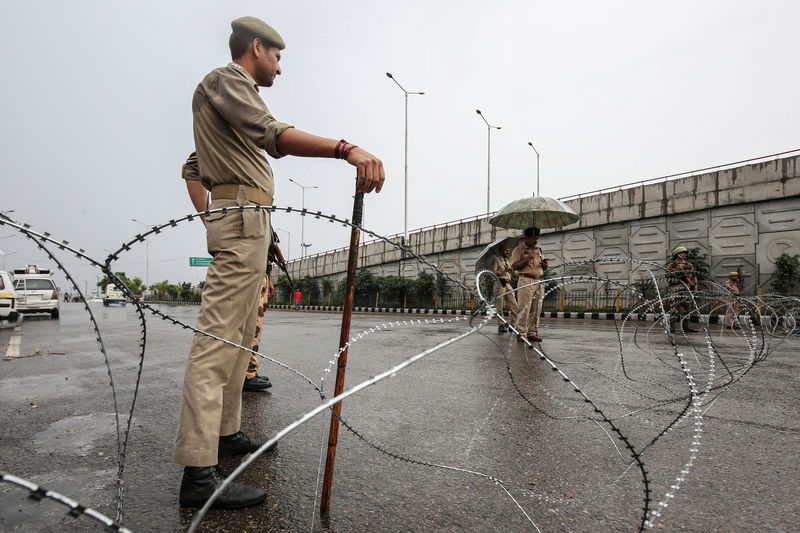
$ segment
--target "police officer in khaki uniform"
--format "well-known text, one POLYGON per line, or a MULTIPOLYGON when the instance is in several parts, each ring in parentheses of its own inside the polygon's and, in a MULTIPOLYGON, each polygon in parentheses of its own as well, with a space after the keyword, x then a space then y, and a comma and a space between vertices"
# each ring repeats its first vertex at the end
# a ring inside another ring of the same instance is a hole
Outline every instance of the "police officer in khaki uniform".
MULTIPOLYGON (((195 149, 182 170, 190 197, 197 211, 227 207, 235 209, 205 217, 208 250, 213 259, 208 269, 197 324, 198 329, 242 346, 249 346, 253 340, 260 284, 266 269, 268 247, 271 233, 268 213, 264 210, 237 210, 238 206, 271 205, 274 185, 271 169, 264 152, 275 158, 287 155, 344 159, 357 168, 357 191, 366 193, 381 190, 384 180, 384 169, 379 159, 350 143, 314 136, 275 119, 259 95, 258 87, 270 87, 281 72, 279 64, 285 41, 273 28, 254 16, 233 20, 229 44, 233 61, 209 73, 196 88, 192 102, 195 149), (208 206, 208 190, 212 201, 208 206)), ((181 409, 174 453, 174 461, 185 466, 179 500, 183 507, 201 507, 222 480, 217 468, 218 456, 246 454, 256 450, 265 441, 248 437, 240 431, 242 389, 250 353, 201 334, 195 334, 186 366, 181 409)), ((216 508, 240 508, 260 504, 266 499, 265 491, 233 483, 213 503, 216 508)), ((349 194, 351 185, 347 182, 344 186, 349 194)))
POLYGON ((729 278, 724 285, 731 295, 729 299, 725 322, 725 326, 729 329, 741 329, 738 320, 740 309, 738 298, 741 288, 741 280, 738 271, 733 271, 729 273, 729 278))
POLYGON ((498 333, 504 333, 508 331, 507 327, 499 317, 503 312, 505 303, 507 303, 509 308, 511 324, 516 324, 517 318, 517 304, 511 281, 513 270, 508 259, 510 251, 509 246, 503 245, 500 251, 500 255, 496 257, 492 265, 492 272, 498 277, 500 285, 499 295, 496 301, 496 305, 498 313, 498 333))
POLYGON ((547 266, 547 260, 543 257, 541 248, 536 246, 540 232, 539 228, 532 227, 524 230, 524 239, 512 252, 510 261, 511 267, 518 273, 519 277, 517 284, 517 313, 518 319, 516 327, 519 332, 519 340, 526 336, 529 341, 537 342, 542 340, 538 333, 539 320, 544 297, 545 287, 543 280, 544 270, 547 266))

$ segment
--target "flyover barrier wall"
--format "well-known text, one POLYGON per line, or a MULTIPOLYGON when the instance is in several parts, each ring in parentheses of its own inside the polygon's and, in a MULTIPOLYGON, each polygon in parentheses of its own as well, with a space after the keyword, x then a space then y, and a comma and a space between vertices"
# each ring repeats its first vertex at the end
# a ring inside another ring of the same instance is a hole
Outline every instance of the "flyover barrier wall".
MULTIPOLYGON (((742 267, 746 293, 754 293, 757 287, 768 287, 774 272, 774 261, 781 253, 800 254, 800 152, 788 156, 763 158, 759 161, 656 181, 645 181, 599 192, 561 199, 581 216, 580 221, 567 227, 543 230, 539 243, 552 267, 607 256, 623 256, 664 264, 670 251, 679 245, 699 249, 708 255, 712 278, 724 283, 728 272, 742 267)), ((493 227, 488 222, 489 214, 421 229, 409 234, 409 244, 412 250, 468 286, 474 286, 476 260, 483 248, 497 238, 520 235, 519 231, 493 227)), ((363 243, 359 252, 359 266, 381 276, 398 275, 413 278, 428 268, 389 243, 379 240, 363 243)), ((309 276, 337 281, 345 276, 348 253, 346 247, 289 262, 288 268, 293 278, 309 276)), ((608 289, 615 290, 614 283, 627 284, 641 279, 646 273, 633 264, 608 263, 588 266, 571 273, 596 275, 611 280, 608 289)), ((597 290, 602 285, 594 281, 571 285, 571 289, 597 290)), ((389 239, 399 244, 401 236, 396 234, 389 239)))

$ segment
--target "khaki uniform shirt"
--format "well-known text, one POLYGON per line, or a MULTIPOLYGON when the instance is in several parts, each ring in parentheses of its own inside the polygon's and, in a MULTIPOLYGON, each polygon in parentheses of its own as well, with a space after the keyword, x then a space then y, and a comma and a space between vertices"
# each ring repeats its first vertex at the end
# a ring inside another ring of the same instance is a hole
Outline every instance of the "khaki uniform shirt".
POLYGON ((725 286, 732 294, 737 295, 740 293, 739 288, 737 282, 730 279, 728 279, 725 284, 725 286))
POLYGON ((510 263, 509 259, 498 255, 495 259, 492 265, 492 272, 500 278, 510 281, 511 279, 511 271, 504 271, 510 267, 510 263))
POLYGON ((272 171, 264 152, 277 159, 283 156, 277 149, 276 142, 281 133, 292 126, 278 121, 272 116, 259 94, 256 82, 244 68, 233 62, 226 66, 215 69, 202 80, 195 91, 192 103, 194 134, 196 152, 189 156, 181 174, 184 179, 199 179, 205 188, 210 190, 215 185, 227 184, 246 185, 263 191, 271 196, 275 195, 272 171))
POLYGON ((532 258, 532 261, 528 262, 521 268, 516 271, 521 274, 528 274, 542 277, 544 273, 542 262, 543 258, 541 247, 530 248, 523 240, 512 252, 510 262, 512 265, 524 259, 532 258))

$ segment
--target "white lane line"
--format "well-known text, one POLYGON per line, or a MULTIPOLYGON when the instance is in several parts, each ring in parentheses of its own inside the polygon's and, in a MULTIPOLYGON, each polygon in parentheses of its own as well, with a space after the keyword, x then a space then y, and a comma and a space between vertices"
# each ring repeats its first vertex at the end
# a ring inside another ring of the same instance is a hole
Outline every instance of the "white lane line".
POLYGON ((17 324, 14 329, 11 337, 9 341, 8 347, 4 358, 7 359, 18 358, 20 355, 20 351, 22 328, 22 320, 21 318, 17 320, 17 324))

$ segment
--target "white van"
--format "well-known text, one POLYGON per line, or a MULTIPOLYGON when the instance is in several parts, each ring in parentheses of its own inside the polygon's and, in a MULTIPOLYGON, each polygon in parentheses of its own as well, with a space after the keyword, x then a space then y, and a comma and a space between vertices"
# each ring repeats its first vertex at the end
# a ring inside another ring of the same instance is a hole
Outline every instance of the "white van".
POLYGON ((127 303, 127 299, 124 293, 113 284, 109 283, 106 287, 105 296, 103 300, 104 306, 120 306, 124 307, 127 303))
POLYGON ((21 313, 49 313, 53 319, 59 317, 59 299, 57 287, 51 277, 50 269, 38 267, 37 265, 28 265, 24 268, 14 270, 14 285, 17 295, 17 310, 21 313))
POLYGON ((10 322, 16 322, 19 316, 18 310, 16 308, 17 296, 13 284, 13 278, 6 271, 0 271, 0 320, 6 320, 10 322))

